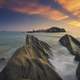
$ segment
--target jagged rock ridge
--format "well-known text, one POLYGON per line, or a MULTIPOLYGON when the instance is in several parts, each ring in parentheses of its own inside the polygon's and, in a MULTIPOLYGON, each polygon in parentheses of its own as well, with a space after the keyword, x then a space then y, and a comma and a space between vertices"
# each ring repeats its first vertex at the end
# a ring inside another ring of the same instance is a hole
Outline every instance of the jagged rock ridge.
POLYGON ((79 62, 78 68, 77 68, 76 72, 75 72, 78 80, 80 80, 80 42, 76 39, 70 35, 67 34, 63 36, 59 41, 61 44, 62 45, 67 48, 70 52, 71 54, 75 56, 75 60, 79 62))
POLYGON ((75 38, 70 35, 67 34, 62 37, 61 38, 59 41, 61 44, 62 45, 68 49, 71 53, 73 55, 80 55, 80 51, 79 53, 80 49, 80 42, 75 38))
POLYGON ((54 54, 51 53, 50 46, 46 43, 44 42, 39 40, 33 36, 27 35, 26 39, 26 43, 25 46, 22 47, 17 50, 16 51, 15 53, 8 62, 8 63, 1 73, 0 74, 0 80, 62 80, 59 75, 55 72, 55 68, 51 65, 48 59, 54 54))

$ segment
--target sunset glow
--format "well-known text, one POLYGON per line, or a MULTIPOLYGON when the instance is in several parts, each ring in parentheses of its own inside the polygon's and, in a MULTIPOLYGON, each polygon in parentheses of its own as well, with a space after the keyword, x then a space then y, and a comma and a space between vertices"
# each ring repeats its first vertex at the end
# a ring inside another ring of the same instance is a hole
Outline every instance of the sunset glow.
MULTIPOLYGON (((34 26, 34 27, 39 24, 39 26, 36 27, 39 28, 51 27, 49 26, 48 25, 53 24, 50 26, 56 25, 54 26, 63 27, 69 31, 70 31, 69 29, 71 28, 74 29, 73 27, 75 27, 77 31, 80 27, 80 0, 7 0, 9 1, 4 0, 0 0, 0 26, 1 30, 8 30, 25 31, 33 29, 33 24, 34 26), (45 25, 47 22, 48 24, 46 26, 40 27, 40 25, 45 25), (60 24, 60 26, 58 25, 56 24, 60 24), (63 26, 66 25, 68 26, 63 26)), ((70 30, 72 31, 70 32, 74 31, 75 30, 70 30)))
POLYGON ((69 23, 70 26, 75 27, 79 27, 80 29, 80 22, 76 21, 73 21, 69 23))

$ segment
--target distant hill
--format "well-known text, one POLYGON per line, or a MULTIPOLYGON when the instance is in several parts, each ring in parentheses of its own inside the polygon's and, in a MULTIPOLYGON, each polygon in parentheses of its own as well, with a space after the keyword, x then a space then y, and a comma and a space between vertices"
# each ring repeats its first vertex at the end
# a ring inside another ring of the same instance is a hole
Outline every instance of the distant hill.
POLYGON ((49 28, 45 31, 48 32, 66 32, 65 29, 56 27, 52 27, 50 28, 49 28))
POLYGON ((64 28, 52 27, 44 30, 38 30, 28 31, 28 33, 39 32, 52 32, 50 33, 55 32, 66 32, 64 28))

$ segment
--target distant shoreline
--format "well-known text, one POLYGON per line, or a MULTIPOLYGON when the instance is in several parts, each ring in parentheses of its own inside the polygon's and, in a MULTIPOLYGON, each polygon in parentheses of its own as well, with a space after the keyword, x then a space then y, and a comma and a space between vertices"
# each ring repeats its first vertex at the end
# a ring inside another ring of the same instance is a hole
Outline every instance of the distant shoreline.
POLYGON ((35 32, 39 33, 42 32, 46 33, 50 32, 48 33, 59 33, 63 32, 61 33, 66 32, 66 30, 62 28, 54 27, 52 27, 47 29, 37 30, 27 31, 27 33, 37 33, 35 32))

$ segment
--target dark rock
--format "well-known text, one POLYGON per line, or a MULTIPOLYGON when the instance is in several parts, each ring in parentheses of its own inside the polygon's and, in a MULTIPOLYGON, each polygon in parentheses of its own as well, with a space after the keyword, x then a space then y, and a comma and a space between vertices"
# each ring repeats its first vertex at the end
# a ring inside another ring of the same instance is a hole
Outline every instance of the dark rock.
POLYGON ((5 61, 7 59, 3 58, 0 58, 0 61, 5 61))
POLYGON ((5 61, 7 60, 4 58, 0 58, 0 63, 4 62, 5 61))
MULTIPOLYGON (((59 41, 61 44, 62 45, 67 48, 70 52, 72 54, 75 56, 75 59, 73 60, 78 61, 80 62, 80 46, 80 42, 76 39, 70 35, 64 35, 59 41)), ((78 67, 76 71, 76 75, 78 80, 80 80, 80 63, 79 63, 78 67)))
POLYGON ((48 29, 47 28, 46 32, 66 32, 65 29, 56 27, 52 27, 48 29))
POLYGON ((42 41, 39 40, 33 36, 28 35, 26 38, 26 42, 25 46, 22 47, 18 49, 8 62, 8 63, 1 73, 0 74, 0 80, 62 80, 56 72, 54 66, 51 65, 48 59, 52 56, 51 49, 50 51, 50 46, 46 43, 42 41))
POLYGON ((70 52, 71 54, 76 55, 74 56, 80 55, 80 42, 75 38, 70 35, 67 34, 63 36, 59 41, 61 44, 62 45, 67 48, 70 52))
POLYGON ((76 75, 78 80, 80 80, 80 62, 76 71, 76 75))
POLYGON ((74 59, 76 61, 80 62, 80 55, 76 55, 74 59))

